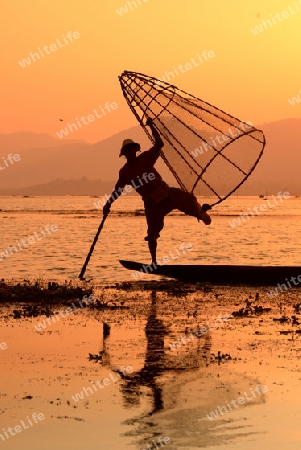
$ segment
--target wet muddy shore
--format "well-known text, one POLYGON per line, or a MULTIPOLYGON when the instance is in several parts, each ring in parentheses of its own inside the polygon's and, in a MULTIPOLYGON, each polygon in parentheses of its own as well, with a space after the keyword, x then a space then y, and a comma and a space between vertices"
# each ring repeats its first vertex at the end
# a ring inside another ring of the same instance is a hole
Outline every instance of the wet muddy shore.
POLYGON ((299 448, 301 438, 300 429, 301 414, 299 404, 300 393, 301 319, 300 312, 301 292, 296 288, 269 299, 269 288, 194 285, 167 281, 85 285, 68 298, 47 299, 47 285, 44 297, 34 301, 2 301, 0 318, 1 328, 1 427, 3 431, 0 441, 5 448, 51 449, 55 448, 124 449, 194 449, 201 448, 268 449, 299 448), (11 436, 9 431, 23 422, 28 428, 11 436), (44 414, 44 421, 33 422, 32 413, 44 414), (29 418, 34 425, 28 425, 29 418))

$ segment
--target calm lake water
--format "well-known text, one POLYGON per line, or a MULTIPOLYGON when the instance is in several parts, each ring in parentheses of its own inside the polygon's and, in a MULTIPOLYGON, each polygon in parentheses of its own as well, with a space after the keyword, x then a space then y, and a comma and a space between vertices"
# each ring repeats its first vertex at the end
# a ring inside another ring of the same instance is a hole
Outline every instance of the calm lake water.
MULTIPOLYGON (((267 450, 300 449, 300 370, 301 340, 279 332, 293 329, 291 323, 280 323, 278 319, 285 312, 290 317, 296 313, 294 305, 300 303, 300 289, 291 289, 270 300, 263 288, 213 286, 208 289, 184 289, 185 285, 160 291, 160 283, 153 283, 159 288, 152 291, 133 286, 132 290, 107 288, 100 283, 96 290, 105 303, 117 304, 117 308, 95 309, 84 308, 58 320, 45 322, 46 316, 14 318, 13 309, 21 309, 22 305, 2 305, 0 312, 0 343, 6 343, 6 350, 0 348, 1 420, 0 442, 6 449, 43 450, 87 449, 92 450, 199 450, 267 450), (268 314, 233 317, 232 312, 246 306, 246 300, 268 307, 268 314), (46 419, 13 436, 6 431, 27 421, 34 413, 43 414, 46 419), (184 340, 188 331, 208 324, 208 331, 199 339, 184 340), (241 397, 247 398, 244 404, 225 411, 227 405, 241 397), (221 315, 233 318, 215 327, 214 320, 221 315), (267 390, 264 395, 252 395, 258 385, 264 385, 267 390), (133 372, 123 377, 118 377, 122 367, 131 367, 133 372), (184 344, 172 351, 171 345, 180 340, 184 344), (220 409, 225 412, 212 421, 212 412, 219 413, 220 409), (160 438, 168 438, 170 443, 163 445, 158 444, 160 438), (97 382, 107 380, 106 387, 98 388, 97 382), (100 356, 101 362, 89 358, 89 354, 100 356)), ((172 262, 182 264, 200 263, 225 264, 300 265, 301 199, 291 198, 276 205, 273 199, 266 200, 256 197, 233 197, 212 210, 212 224, 208 227, 192 218, 177 213, 166 218, 166 226, 159 241, 158 257, 168 256, 184 245, 191 244, 193 249, 172 262), (263 205, 268 206, 265 211, 234 227, 229 224, 242 213, 251 213, 263 205)), ((0 252, 5 253, 9 245, 20 246, 18 251, 3 257, 1 263, 1 277, 23 279, 77 279, 102 217, 101 211, 95 210, 96 197, 40 197, 32 198, 2 197, 0 201, 1 217, 0 252), (32 242, 23 249, 22 239, 32 242)), ((149 262, 147 244, 143 239, 146 233, 146 221, 142 214, 143 204, 138 197, 123 197, 116 202, 100 236, 86 273, 95 282, 133 281, 132 274, 119 264, 120 258, 149 262)), ((56 306, 52 313, 65 310, 66 305, 56 306)))
MULTIPOLYGON (((292 327, 272 319, 280 315, 278 301, 270 301, 262 289, 245 287, 214 287, 211 291, 195 290, 180 296, 181 289, 172 291, 123 290, 103 289, 104 300, 114 299, 124 307, 102 310, 85 308, 47 324, 45 315, 14 319, 12 311, 22 305, 2 305, 0 311, 0 342, 7 343, 7 349, 0 351, 1 448, 9 450, 67 450, 199 450, 267 450, 300 449, 301 433, 300 386, 300 340, 281 335, 278 331, 292 327), (257 316, 239 317, 215 325, 216 317, 228 315, 246 305, 245 299, 254 299, 257 293, 260 297, 260 304, 271 308, 270 313, 257 316), (185 331, 205 326, 205 335, 185 340, 185 331), (9 429, 23 422, 29 428, 15 435, 3 433, 9 429), (35 413, 44 415, 44 420, 29 427, 27 420, 35 413), (169 445, 159 445, 159 438, 169 437, 169 445), (102 353, 101 361, 89 360, 89 353, 95 356, 102 353), (265 394, 256 393, 257 386, 265 386, 265 394), (118 372, 130 367, 124 377, 119 377, 118 372), (180 342, 180 346, 171 351, 174 342, 180 342), (245 398, 245 404, 237 403, 239 397, 245 398), (227 357, 217 360, 219 352, 227 357)), ((287 314, 294 314, 293 304, 300 302, 299 293, 296 289, 284 294, 287 314)), ((53 311, 65 310, 67 305, 57 305, 53 311)))
MULTIPOLYGON (((297 197, 279 200, 271 196, 266 200, 258 197, 243 197, 233 196, 211 210, 212 224, 207 227, 194 218, 185 216, 178 212, 165 218, 165 227, 158 242, 158 258, 170 255, 175 255, 182 244, 192 244, 192 249, 179 257, 170 264, 216 264, 301 265, 301 199, 297 197), (234 227, 229 223, 243 213, 250 216, 234 227), (260 209, 267 209, 261 213, 260 209)), ((99 198, 66 196, 64 197, 38 197, 32 198, 10 197, 0 197, 0 252, 5 252, 9 246, 15 245, 18 251, 13 250, 1 260, 1 278, 49 278, 58 280, 76 278, 79 274, 102 217, 102 211, 97 209, 95 205, 99 198), (48 231, 44 231, 47 225, 56 226, 48 231), (27 244, 27 249, 22 243, 23 238, 27 244), (33 237, 29 246, 27 239, 33 237)), ((86 272, 86 277, 99 281, 126 281, 133 280, 132 273, 121 266, 118 259, 125 259, 146 263, 150 262, 147 244, 144 240, 146 233, 146 222, 143 213, 143 204, 140 197, 121 197, 115 202, 98 241, 86 272)))

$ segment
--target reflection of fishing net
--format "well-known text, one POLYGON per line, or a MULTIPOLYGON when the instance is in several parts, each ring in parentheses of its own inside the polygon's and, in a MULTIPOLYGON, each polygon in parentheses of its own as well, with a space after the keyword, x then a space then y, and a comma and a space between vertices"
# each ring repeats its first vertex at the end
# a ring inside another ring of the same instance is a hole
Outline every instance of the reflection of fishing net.
POLYGON ((153 123, 160 133, 164 143, 161 156, 182 189, 195 194, 210 197, 211 205, 219 203, 235 191, 249 176, 257 164, 263 152, 265 141, 263 132, 211 105, 163 81, 142 74, 125 71, 119 78, 123 93, 131 109, 151 140, 154 140, 148 128, 145 124, 147 118, 153 119, 153 123))

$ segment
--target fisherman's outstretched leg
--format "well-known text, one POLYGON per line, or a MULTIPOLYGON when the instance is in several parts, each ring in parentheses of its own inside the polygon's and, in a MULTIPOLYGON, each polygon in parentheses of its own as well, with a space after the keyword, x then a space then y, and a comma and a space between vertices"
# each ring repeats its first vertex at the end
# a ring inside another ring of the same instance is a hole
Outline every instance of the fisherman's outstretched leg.
POLYGON ((178 188, 170 188, 169 199, 173 209, 177 209, 186 214, 195 217, 199 220, 203 221, 205 225, 210 225, 211 219, 207 212, 210 208, 210 205, 206 204, 200 205, 198 202, 196 197, 192 194, 185 192, 178 188))

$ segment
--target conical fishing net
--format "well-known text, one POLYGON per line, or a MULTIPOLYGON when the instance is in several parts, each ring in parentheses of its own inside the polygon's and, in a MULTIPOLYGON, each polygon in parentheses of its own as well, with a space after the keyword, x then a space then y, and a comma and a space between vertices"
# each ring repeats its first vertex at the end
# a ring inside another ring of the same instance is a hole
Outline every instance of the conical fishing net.
POLYGON ((187 93, 159 79, 138 73, 125 71, 119 78, 123 93, 132 111, 149 137, 153 141, 149 128, 145 125, 147 118, 151 118, 164 143, 161 153, 162 158, 183 190, 208 198, 208 202, 212 206, 222 201, 234 192, 251 174, 262 155, 265 144, 264 134, 249 123, 243 122, 206 102, 187 93))

